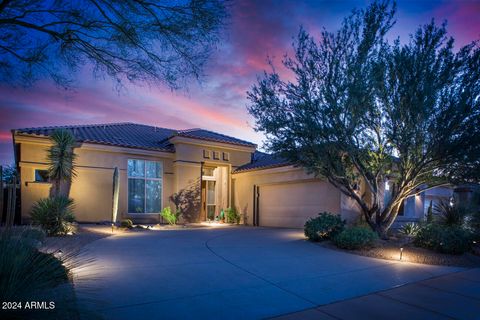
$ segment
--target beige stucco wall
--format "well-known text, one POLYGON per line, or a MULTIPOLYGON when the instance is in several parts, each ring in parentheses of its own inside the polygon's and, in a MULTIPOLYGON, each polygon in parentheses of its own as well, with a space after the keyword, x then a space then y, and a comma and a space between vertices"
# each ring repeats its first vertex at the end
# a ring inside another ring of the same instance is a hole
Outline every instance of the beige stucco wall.
MULTIPOLYGON (((127 159, 141 159, 163 162, 163 174, 162 207, 169 206, 168 196, 173 193, 173 155, 168 153, 150 152, 135 149, 106 147, 106 146, 84 144, 75 150, 77 157, 76 167, 77 175, 72 184, 70 196, 75 202, 75 213, 77 221, 86 222, 111 220, 113 177, 114 167, 119 167, 120 183, 120 190, 118 219, 129 218, 148 218, 157 222, 158 215, 141 216, 128 214, 127 195, 127 159)), ((20 158, 19 164, 21 173, 22 219, 27 222, 33 204, 39 199, 48 196, 50 183, 34 183, 34 169, 47 169, 46 151, 49 146, 49 142, 38 138, 38 141, 25 141, 20 144, 20 158)))
POLYGON ((352 221, 358 217, 358 211, 354 204, 342 197, 340 191, 327 182, 306 173, 303 169, 289 166, 233 174, 233 202, 237 209, 246 219, 247 224, 253 224, 253 185, 260 186, 260 224, 265 223, 272 225, 286 223, 293 227, 299 227, 311 216, 323 211, 341 214, 343 218, 352 221), (264 207, 270 204, 278 210, 279 222, 262 220, 262 211, 269 210, 264 207), (288 211, 292 217, 287 219, 288 211), (303 223, 298 222, 303 219, 303 223))
MULTIPOLYGON (((77 155, 76 171, 77 175, 72 184, 70 196, 75 200, 75 214, 78 221, 85 222, 111 220, 113 169, 118 166, 120 177, 120 190, 118 219, 129 218, 139 222, 155 222, 159 219, 158 214, 128 214, 127 165, 127 159, 141 159, 163 162, 163 176, 162 207, 170 206, 174 210, 174 205, 168 200, 172 194, 181 190, 192 189, 198 190, 195 196, 200 197, 201 162, 223 167, 221 179, 222 197, 219 201, 222 206, 228 207, 230 196, 230 180, 229 176, 232 168, 249 162, 254 147, 232 146, 220 143, 204 141, 195 141, 191 139, 175 139, 175 153, 162 152, 89 144, 83 144, 74 150, 77 155), (219 151, 221 156, 219 160, 203 158, 203 149, 219 151), (223 160, 223 152, 228 152, 231 157, 228 161, 223 160)), ((33 204, 42 197, 48 197, 50 187, 50 183, 36 183, 34 177, 35 169, 47 169, 46 152, 50 145, 49 140, 43 137, 21 136, 15 136, 15 143, 20 144, 19 163, 21 172, 22 218, 26 223, 33 204)), ((188 214, 199 216, 200 207, 198 202, 188 214)))
POLYGON ((176 192, 198 188, 197 199, 188 199, 192 204, 187 206, 193 210, 187 210, 184 219, 186 221, 200 221, 204 218, 200 216, 201 204, 201 194, 200 190, 201 172, 202 165, 222 168, 216 171, 217 177, 217 194, 216 198, 217 208, 217 215, 219 210, 229 208, 231 196, 230 189, 230 173, 232 169, 250 162, 251 154, 256 150, 252 147, 231 145, 209 141, 191 139, 182 137, 176 137, 170 140, 175 144, 174 175, 174 183, 176 192), (213 159, 213 151, 219 152, 219 159, 213 159), (204 150, 210 151, 210 157, 206 158, 204 155, 204 150), (223 153, 229 153, 229 159, 224 161, 223 153))

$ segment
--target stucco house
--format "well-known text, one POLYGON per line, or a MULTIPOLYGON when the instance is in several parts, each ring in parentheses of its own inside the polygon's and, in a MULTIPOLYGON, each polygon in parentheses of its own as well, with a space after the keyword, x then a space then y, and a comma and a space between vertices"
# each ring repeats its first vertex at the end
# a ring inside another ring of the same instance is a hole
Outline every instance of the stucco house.
MULTIPOLYGON (((158 222, 161 209, 167 206, 175 207, 170 196, 176 195, 177 204, 181 206, 184 221, 197 222, 215 219, 223 208, 235 207, 246 224, 261 226, 286 227, 302 227, 307 219, 325 211, 341 214, 343 218, 352 221, 358 218, 359 211, 355 203, 327 182, 306 173, 304 169, 296 167, 277 157, 257 151, 254 143, 203 129, 176 130, 132 123, 111 123, 107 124, 29 128, 12 130, 16 163, 21 178, 21 203, 22 221, 27 223, 32 206, 38 199, 48 196, 50 186, 47 175, 46 151, 51 144, 48 136, 60 128, 71 131, 78 141, 76 169, 77 175, 72 184, 70 196, 75 200, 75 214, 78 221, 83 222, 111 221, 113 172, 117 166, 120 174, 119 219, 129 218, 139 223, 158 222)), ((410 204, 411 199, 406 200, 404 217, 419 216, 420 210, 424 208, 427 194, 410 204)))

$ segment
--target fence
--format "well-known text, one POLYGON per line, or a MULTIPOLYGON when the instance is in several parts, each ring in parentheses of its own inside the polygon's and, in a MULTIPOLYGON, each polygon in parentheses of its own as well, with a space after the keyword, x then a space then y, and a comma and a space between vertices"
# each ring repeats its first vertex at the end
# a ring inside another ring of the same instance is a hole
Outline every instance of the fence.
POLYGON ((21 212, 20 207, 21 203, 20 194, 20 186, 17 182, 17 178, 14 176, 11 181, 5 182, 3 178, 3 169, 0 165, 0 216, 0 224, 3 225, 10 226, 14 224, 21 224, 21 212))

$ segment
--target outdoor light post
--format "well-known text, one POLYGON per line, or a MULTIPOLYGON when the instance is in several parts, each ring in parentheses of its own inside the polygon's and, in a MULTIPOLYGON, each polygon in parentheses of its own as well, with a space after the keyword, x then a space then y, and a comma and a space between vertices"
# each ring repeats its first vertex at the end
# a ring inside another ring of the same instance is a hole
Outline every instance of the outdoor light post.
POLYGON ((403 252, 403 247, 401 247, 400 250, 400 259, 398 260, 402 260, 403 252))

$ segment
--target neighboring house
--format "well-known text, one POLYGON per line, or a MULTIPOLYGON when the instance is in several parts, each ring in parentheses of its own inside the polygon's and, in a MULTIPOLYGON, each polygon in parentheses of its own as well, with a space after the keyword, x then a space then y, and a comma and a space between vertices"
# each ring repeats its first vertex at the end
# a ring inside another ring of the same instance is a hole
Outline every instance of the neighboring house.
MULTIPOLYGON (((111 221, 113 172, 117 166, 120 174, 120 194, 118 219, 129 218, 139 223, 158 222, 161 209, 168 206, 176 208, 170 197, 174 194, 183 214, 183 221, 194 222, 214 220, 224 208, 235 207, 242 216, 245 223, 252 225, 282 227, 303 227, 305 221, 323 211, 338 213, 350 222, 358 219, 359 211, 355 203, 326 181, 317 178, 277 157, 257 151, 255 144, 236 138, 203 129, 176 130, 131 123, 112 123, 108 124, 31 128, 12 130, 16 163, 21 178, 21 209, 23 222, 28 222, 32 206, 38 199, 48 196, 51 185, 48 181, 47 149, 51 144, 49 137, 56 129, 65 129, 72 132, 79 144, 75 151, 77 155, 76 169, 77 175, 72 184, 70 196, 75 200, 75 214, 78 221, 83 222, 111 221)), ((427 192, 420 204, 414 195, 414 200, 407 200, 405 207, 413 210, 405 209, 404 218, 419 216, 430 196, 427 192)))

